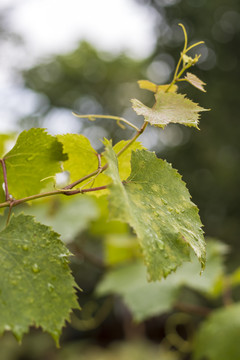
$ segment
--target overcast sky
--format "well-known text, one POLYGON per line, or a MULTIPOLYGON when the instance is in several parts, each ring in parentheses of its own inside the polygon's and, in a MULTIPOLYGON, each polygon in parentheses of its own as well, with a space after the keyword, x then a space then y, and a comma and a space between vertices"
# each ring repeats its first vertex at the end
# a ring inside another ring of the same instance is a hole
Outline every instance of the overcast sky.
POLYGON ((31 47, 34 54, 41 54, 66 51, 71 49, 79 40, 83 38, 90 41, 100 48, 115 52, 126 48, 131 55, 143 57, 147 56, 153 48, 155 39, 154 34, 154 23, 156 19, 153 16, 148 7, 141 6, 132 0, 21 0, 0 0, 0 7, 12 6, 12 12, 9 20, 12 28, 18 33, 20 33, 31 47))
POLYGON ((0 61, 0 132, 8 131, 15 128, 15 119, 30 112, 36 100, 33 94, 27 90, 23 92, 18 79, 11 75, 11 67, 26 67, 39 59, 58 53, 71 51, 78 44, 79 40, 85 39, 101 50, 118 53, 124 50, 132 57, 143 58, 149 56, 155 45, 154 26, 158 17, 146 7, 138 5, 134 0, 4 0, 0 0, 0 10, 10 8, 7 23, 14 32, 22 36, 25 43, 25 52, 20 48, 13 48, 7 44, 1 48, 0 61))

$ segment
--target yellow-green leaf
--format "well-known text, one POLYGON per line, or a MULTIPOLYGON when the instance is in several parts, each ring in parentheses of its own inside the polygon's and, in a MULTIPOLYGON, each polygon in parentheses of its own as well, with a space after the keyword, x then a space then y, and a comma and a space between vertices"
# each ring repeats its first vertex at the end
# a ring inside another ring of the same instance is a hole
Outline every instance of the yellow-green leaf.
POLYGON ((166 93, 164 92, 160 92, 155 95, 156 102, 152 109, 146 106, 136 99, 132 99, 133 108, 138 115, 143 115, 146 122, 148 122, 152 125, 164 128, 164 127, 170 123, 178 123, 187 126, 192 126, 198 128, 199 118, 199 112, 208 110, 201 107, 189 99, 184 95, 171 92, 166 93))
MULTIPOLYGON (((138 82, 139 86, 141 89, 145 89, 151 91, 155 93, 160 92, 166 92, 169 86, 169 84, 163 85, 158 85, 154 83, 147 80, 139 80, 138 82)), ((177 85, 174 85, 170 87, 169 92, 176 92, 178 88, 177 85)))

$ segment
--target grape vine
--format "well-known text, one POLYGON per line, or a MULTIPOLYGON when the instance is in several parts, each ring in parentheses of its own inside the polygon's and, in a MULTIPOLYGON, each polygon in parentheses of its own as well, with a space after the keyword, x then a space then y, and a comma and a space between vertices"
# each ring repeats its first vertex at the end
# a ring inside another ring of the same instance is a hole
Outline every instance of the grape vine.
POLYGON ((158 127, 163 128, 170 123, 178 123, 186 126, 198 128, 199 113, 206 110, 178 92, 178 82, 186 81, 203 92, 205 84, 196 76, 186 71, 198 62, 199 54, 193 58, 187 54, 202 41, 189 46, 185 27, 181 24, 184 35, 184 45, 171 82, 165 85, 158 85, 146 80, 139 80, 139 87, 153 92, 156 100, 154 105, 151 109, 136 99, 132 99, 132 106, 136 113, 144 117, 144 121, 139 127, 122 117, 92 114, 88 115, 73 114, 80 118, 87 118, 92 121, 97 118, 112 119, 121 127, 129 126, 135 130, 133 137, 126 141, 121 141, 113 146, 111 141, 104 139, 105 151, 100 154, 93 149, 88 139, 80 134, 70 134, 51 136, 42 128, 33 128, 20 134, 13 148, 0 159, 1 164, 0 181, 3 186, 0 190, 0 208, 9 210, 1 216, 0 251, 2 263, 0 274, 0 287, 1 293, 0 312, 1 316, 0 333, 10 329, 19 341, 31 325, 39 326, 52 335, 57 344, 64 324, 73 308, 79 308, 76 295, 77 286, 68 267, 69 252, 56 233, 49 227, 37 222, 34 217, 23 213, 17 215, 11 212, 16 207, 24 203, 39 199, 58 195, 71 196, 79 194, 108 194, 109 217, 129 224, 137 236, 143 260, 147 268, 149 281, 160 280, 176 270, 183 262, 189 261, 191 250, 195 253, 203 269, 205 265, 205 244, 201 223, 196 205, 192 203, 190 195, 178 172, 168 163, 156 157, 155 153, 148 151, 137 140, 149 124, 158 127), (55 179, 56 174, 66 170, 70 175, 69 184, 58 188, 55 179), (14 299, 10 303, 7 299, 14 299))

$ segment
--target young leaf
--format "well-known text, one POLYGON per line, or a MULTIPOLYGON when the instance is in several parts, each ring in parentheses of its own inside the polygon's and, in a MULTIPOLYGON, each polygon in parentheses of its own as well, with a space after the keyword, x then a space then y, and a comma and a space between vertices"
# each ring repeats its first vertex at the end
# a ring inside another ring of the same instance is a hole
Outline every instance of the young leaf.
MULTIPOLYGON (((169 88, 169 84, 163 85, 158 85, 147 80, 140 80, 139 79, 138 84, 141 89, 145 89, 155 93, 160 92, 164 92, 169 88)), ((169 92, 176 92, 178 88, 177 85, 174 85, 170 87, 169 92)))
POLYGON ((9 224, 0 234, 0 257, 1 261, 0 274, 0 316, 1 320, 0 325, 0 334, 5 330, 11 330, 18 340, 21 341, 23 334, 27 332, 30 326, 42 327, 42 329, 50 334, 58 344, 59 337, 66 320, 69 320, 69 315, 72 308, 79 308, 74 288, 76 285, 68 267, 68 258, 70 254, 66 247, 59 239, 59 235, 46 226, 36 222, 32 216, 20 215, 12 218, 9 224))
POLYGON ((165 277, 185 261, 189 261, 189 249, 193 248, 203 267, 205 263, 205 245, 199 216, 197 207, 191 202, 189 193, 179 174, 167 162, 157 158, 154 153, 149 152, 145 150, 138 150, 132 153, 132 172, 125 184, 122 184, 118 171, 118 165, 116 156, 110 144, 106 144, 106 157, 109 164, 107 171, 113 182, 110 188, 110 208, 112 216, 117 219, 128 222, 133 228, 138 236, 148 270, 150 280, 157 280, 165 277))
MULTIPOLYGON (((55 137, 47 134, 43 128, 33 128, 27 131, 23 131, 19 136, 15 145, 3 158, 6 164, 8 184, 9 193, 15 198, 19 198, 29 196, 38 193, 45 186, 47 181, 40 181, 47 177, 54 176, 56 173, 61 171, 60 161, 65 160, 67 156, 62 153, 62 146, 55 137)), ((2 172, 0 168, 0 176, 2 182, 2 172)))
POLYGON ((158 88, 157 84, 154 83, 147 80, 139 80, 138 83, 139 87, 142 89, 148 90, 155 93, 157 92, 157 88, 158 88))
POLYGON ((195 75, 191 73, 187 72, 186 76, 184 78, 191 84, 195 87, 204 92, 206 92, 206 91, 203 86, 204 85, 206 85, 206 83, 205 83, 201 80, 195 75))
POLYGON ((240 334, 240 303, 237 303, 230 306, 214 311, 206 321, 202 323, 199 331, 197 332, 196 337, 194 351, 194 360, 206 359, 213 360, 240 359, 239 332, 240 334))
POLYGON ((208 110, 201 107, 197 104, 193 102, 184 95, 171 92, 160 92, 155 95, 156 102, 152 109, 146 106, 136 99, 132 99, 133 108, 138 115, 143 115, 146 122, 148 122, 152 125, 164 128, 164 127, 170 123, 178 123, 187 126, 191 127, 192 126, 198 128, 199 118, 199 112, 208 110))

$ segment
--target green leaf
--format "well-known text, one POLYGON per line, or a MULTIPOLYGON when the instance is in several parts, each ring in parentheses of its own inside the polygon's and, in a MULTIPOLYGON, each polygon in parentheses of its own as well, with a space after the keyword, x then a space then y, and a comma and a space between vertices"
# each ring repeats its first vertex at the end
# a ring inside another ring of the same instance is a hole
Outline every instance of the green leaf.
POLYGON ((237 303, 230 306, 214 311, 207 320, 203 322, 199 330, 196 335, 194 351, 194 360, 206 359, 211 360, 223 360, 230 359, 234 360, 240 359, 240 348, 239 344, 240 324, 240 303, 237 303))
MULTIPOLYGON (((23 131, 19 136, 15 145, 3 158, 6 164, 8 184, 9 193, 15 198, 20 198, 29 196, 40 192, 42 188, 46 186, 47 181, 40 181, 45 178, 54 176, 56 173, 61 171, 60 161, 66 159, 66 157, 62 152, 62 146, 55 137, 47 134, 43 128, 33 128, 27 131, 23 131)), ((1 182, 2 180, 2 171, 0 171, 1 182)))
POLYGON ((159 315, 172 309, 173 305, 177 301, 179 293, 184 286, 199 291, 205 295, 212 292, 212 289, 220 274, 223 274, 223 263, 222 244, 211 240, 207 245, 207 261, 206 268, 203 274, 199 275, 199 264, 194 256, 191 263, 185 263, 179 268, 177 272, 169 275, 167 279, 163 279, 159 282, 149 283, 146 278, 146 270, 142 263, 138 262, 127 264, 122 264, 122 266, 108 271, 101 280, 97 288, 96 292, 98 296, 113 294, 120 295, 124 302, 128 307, 132 313, 135 321, 142 321, 149 317, 159 315))
POLYGON ((185 185, 177 171, 172 168, 167 162, 157 158, 154 153, 144 150, 138 150, 132 153, 132 171, 130 176, 123 185, 119 176, 117 158, 110 144, 107 144, 105 154, 109 164, 107 171, 108 175, 112 177, 113 183, 109 188, 110 192, 109 200, 111 213, 114 218, 129 223, 133 228, 138 236, 148 270, 150 280, 156 280, 166 276, 185 261, 189 261, 189 251, 191 247, 199 259, 203 267, 205 263, 205 244, 197 207, 191 202, 189 193, 185 185))
POLYGON ((133 108, 138 115, 143 115, 146 122, 148 122, 152 125, 157 126, 163 128, 170 123, 178 123, 187 126, 191 127, 192 126, 198 128, 199 118, 199 112, 208 110, 201 107, 197 104, 185 97, 185 95, 179 94, 172 92, 160 92, 155 95, 156 102, 152 109, 146 106, 136 99, 132 99, 133 108))
POLYGON ((187 72, 186 76, 184 78, 191 84, 195 87, 204 92, 206 92, 206 91, 203 86, 204 85, 206 85, 206 83, 205 83, 201 80, 195 75, 191 73, 187 72))
POLYGON ((1 261, 0 276, 0 334, 5 330, 11 330, 16 337, 20 341, 24 333, 28 331, 29 326, 41 327, 53 337, 57 344, 60 336, 61 330, 69 316, 72 308, 78 308, 74 287, 76 285, 68 267, 68 258, 70 254, 66 247, 60 240, 58 234, 54 232, 48 227, 39 223, 35 222, 33 217, 29 216, 20 215, 16 217, 14 215, 9 224, 0 234, 0 257, 1 261))

